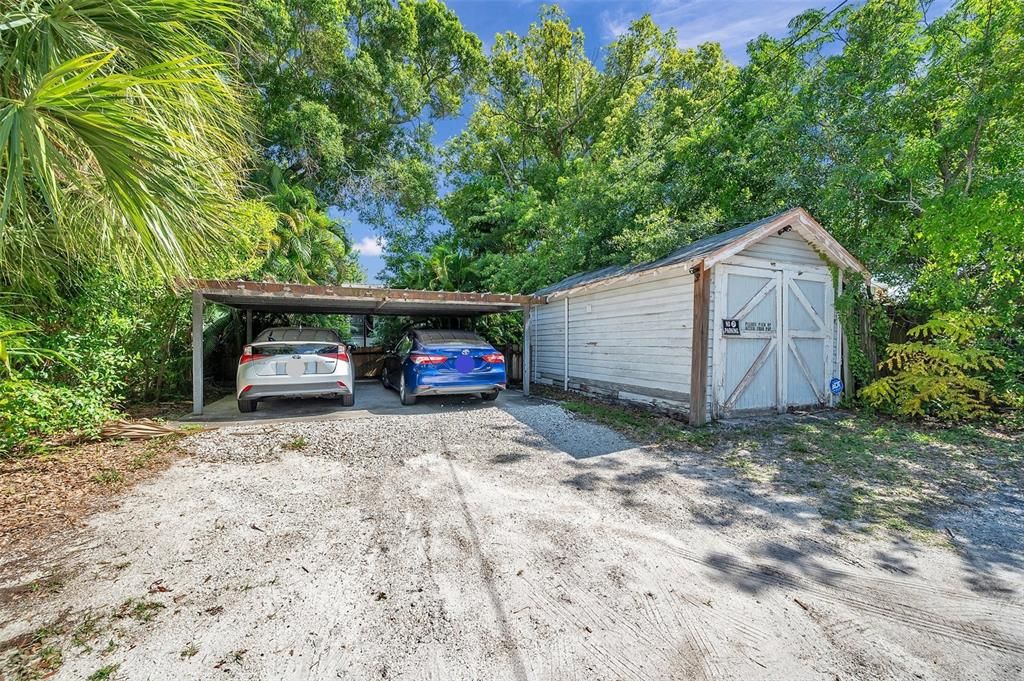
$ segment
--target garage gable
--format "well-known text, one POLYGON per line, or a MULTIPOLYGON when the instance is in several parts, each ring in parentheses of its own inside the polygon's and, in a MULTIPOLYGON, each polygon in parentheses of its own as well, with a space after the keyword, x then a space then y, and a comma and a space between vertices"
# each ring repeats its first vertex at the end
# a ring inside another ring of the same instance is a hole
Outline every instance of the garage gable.
POLYGON ((776 240, 780 237, 792 241, 794 233, 800 237, 823 258, 841 269, 857 272, 868 277, 867 268, 822 227, 805 209, 799 207, 780 214, 704 256, 703 261, 703 269, 709 269, 716 264, 745 251, 753 251, 758 244, 768 239, 776 240))

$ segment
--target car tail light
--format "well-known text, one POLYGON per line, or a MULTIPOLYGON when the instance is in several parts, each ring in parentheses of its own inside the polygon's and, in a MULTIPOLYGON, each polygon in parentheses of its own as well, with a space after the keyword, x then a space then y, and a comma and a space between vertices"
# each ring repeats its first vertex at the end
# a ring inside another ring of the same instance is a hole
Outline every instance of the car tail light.
POLYGON ((254 353, 253 348, 250 344, 243 347, 243 352, 238 363, 241 365, 254 361, 267 358, 269 355, 258 354, 254 353))
POLYGON ((494 352, 483 355, 482 360, 487 363, 492 364, 503 364, 505 361, 503 354, 499 352, 494 352))
POLYGON ((342 381, 337 381, 337 384, 342 388, 347 388, 346 384, 342 381))
POLYGON ((444 364, 449 358, 444 355, 438 355, 418 353, 411 353, 408 358, 415 364, 422 365, 444 364))
POLYGON ((240 393, 243 394, 249 391, 253 386, 251 385, 245 385, 247 386, 243 387, 240 393))
POLYGON ((348 361, 349 357, 347 353, 342 349, 338 348, 340 349, 336 352, 331 352, 319 353, 319 357, 320 356, 326 359, 331 359, 344 361, 348 361))

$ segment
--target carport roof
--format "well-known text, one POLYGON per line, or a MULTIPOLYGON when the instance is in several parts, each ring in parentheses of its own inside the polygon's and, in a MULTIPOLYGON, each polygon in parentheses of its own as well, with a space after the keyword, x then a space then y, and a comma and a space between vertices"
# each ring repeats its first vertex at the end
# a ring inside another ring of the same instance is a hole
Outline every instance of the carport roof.
POLYGON ((395 315, 408 316, 470 316, 503 312, 519 311, 524 305, 545 303, 545 298, 536 296, 480 292, 475 293, 383 288, 376 286, 359 286, 341 285, 327 286, 249 281, 209 280, 196 279, 188 282, 188 288, 202 295, 204 299, 245 310, 302 313, 395 315))

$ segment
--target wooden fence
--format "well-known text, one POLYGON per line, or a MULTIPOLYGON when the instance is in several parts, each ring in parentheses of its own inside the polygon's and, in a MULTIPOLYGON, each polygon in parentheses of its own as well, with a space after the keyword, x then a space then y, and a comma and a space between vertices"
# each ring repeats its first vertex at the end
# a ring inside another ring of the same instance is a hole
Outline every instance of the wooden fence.
MULTIPOLYGON (((384 358, 388 353, 380 347, 354 347, 349 349, 354 363, 356 379, 380 377, 384 358)), ((522 347, 518 344, 496 347, 505 357, 507 380, 509 385, 521 385, 523 376, 522 347)))

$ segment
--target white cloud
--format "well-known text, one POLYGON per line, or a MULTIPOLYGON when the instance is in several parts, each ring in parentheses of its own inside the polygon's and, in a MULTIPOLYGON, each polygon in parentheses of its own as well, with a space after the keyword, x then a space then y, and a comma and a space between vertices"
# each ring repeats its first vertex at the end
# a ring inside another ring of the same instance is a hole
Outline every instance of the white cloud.
POLYGON ((680 47, 690 47, 709 41, 719 42, 729 56, 745 63, 745 44, 762 33, 780 36, 786 34, 788 21, 813 4, 803 0, 774 0, 768 3, 761 0, 646 0, 638 3, 633 2, 604 10, 600 17, 605 39, 613 39, 625 32, 630 22, 647 13, 651 14, 653 21, 663 28, 673 27, 677 30, 680 47))
POLYGON ((602 26, 604 40, 613 40, 619 37, 627 31, 630 23, 638 17, 627 13, 620 8, 614 12, 606 10, 601 12, 600 17, 602 26))
POLYGON ((366 236, 353 245, 353 250, 363 256, 379 256, 381 255, 386 243, 384 240, 376 238, 372 236, 366 236))

